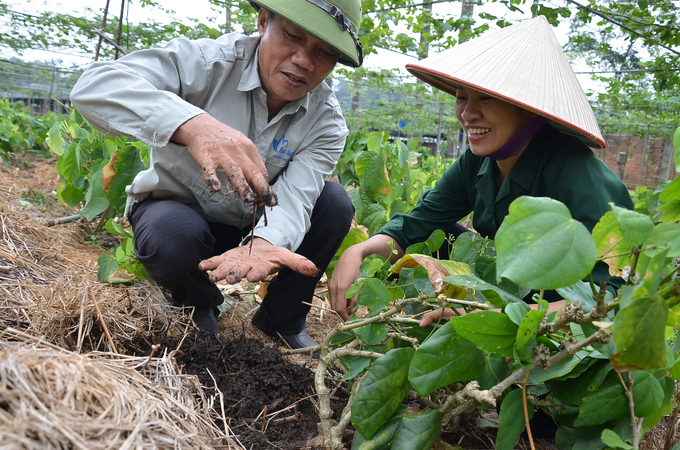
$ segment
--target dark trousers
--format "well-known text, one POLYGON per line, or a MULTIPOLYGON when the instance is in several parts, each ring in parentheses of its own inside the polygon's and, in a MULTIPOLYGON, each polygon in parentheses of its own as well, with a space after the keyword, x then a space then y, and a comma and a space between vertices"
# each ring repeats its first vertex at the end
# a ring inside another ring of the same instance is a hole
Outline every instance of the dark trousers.
MULTIPOLYGON (((139 205, 129 219, 133 229, 138 258, 156 283, 170 291, 174 303, 178 306, 209 306, 216 307, 223 302, 223 296, 217 287, 198 266, 200 261, 237 247, 244 237, 250 233, 250 227, 242 229, 219 223, 210 222, 194 209, 173 200, 149 199, 139 205)), ((271 322, 273 329, 283 334, 297 333, 304 329, 306 316, 311 307, 301 302, 311 303, 315 287, 340 246, 350 227, 354 212, 351 200, 343 187, 339 183, 327 182, 315 205, 311 219, 311 227, 296 252, 312 261, 321 270, 316 278, 301 275, 287 268, 283 269, 272 279, 261 307, 271 322)))

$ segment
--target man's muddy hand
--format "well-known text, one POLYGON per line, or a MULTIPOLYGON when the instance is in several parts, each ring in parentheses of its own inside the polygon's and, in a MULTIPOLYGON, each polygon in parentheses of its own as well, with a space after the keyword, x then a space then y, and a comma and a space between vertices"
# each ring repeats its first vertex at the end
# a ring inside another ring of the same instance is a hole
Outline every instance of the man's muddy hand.
POLYGON ((282 268, 287 267, 298 273, 311 277, 318 275, 318 270, 314 263, 302 256, 292 252, 282 247, 275 246, 263 239, 255 237, 253 240, 252 253, 250 251, 249 244, 229 250, 221 255, 204 260, 199 263, 199 269, 205 271, 211 270, 210 280, 214 282, 224 279, 230 284, 235 284, 245 278, 250 282, 255 282, 263 280, 268 276, 277 272, 282 268))
POLYGON ((207 114, 200 114, 187 121, 178 128, 173 135, 172 140, 189 147, 195 159, 201 167, 204 179, 211 192, 216 193, 222 189, 221 183, 217 175, 217 170, 222 169, 242 200, 247 203, 257 202, 259 206, 276 206, 278 201, 268 182, 268 174, 256 147, 250 139, 242 133, 221 122, 207 114))

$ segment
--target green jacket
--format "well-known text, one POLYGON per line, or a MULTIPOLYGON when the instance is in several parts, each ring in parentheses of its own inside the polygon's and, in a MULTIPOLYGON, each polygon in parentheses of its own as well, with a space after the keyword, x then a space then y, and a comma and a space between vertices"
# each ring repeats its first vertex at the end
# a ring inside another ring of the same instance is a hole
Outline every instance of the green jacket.
MULTIPOLYGON (((602 216, 610 210, 609 202, 632 210, 634 205, 626 186, 590 149, 574 137, 561 133, 549 125, 545 125, 533 138, 529 145, 512 169, 497 194, 494 184, 494 161, 488 158, 476 156, 468 149, 452 164, 433 188, 422 195, 416 207, 407 215, 397 214, 378 232, 392 236, 403 249, 412 244, 425 241, 433 231, 439 229, 446 230, 473 211, 473 227, 479 234, 493 239, 505 216, 511 203, 520 196, 547 197, 560 201, 568 207, 573 218, 581 222, 591 231, 602 216)), ((596 282, 605 280, 615 287, 620 287, 620 278, 610 278, 606 264, 600 262, 592 273, 596 282)))

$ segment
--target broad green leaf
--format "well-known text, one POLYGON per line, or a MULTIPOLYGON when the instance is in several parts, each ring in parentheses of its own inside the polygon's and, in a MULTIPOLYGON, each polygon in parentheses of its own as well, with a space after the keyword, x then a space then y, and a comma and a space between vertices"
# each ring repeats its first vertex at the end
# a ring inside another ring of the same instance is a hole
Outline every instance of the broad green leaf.
POLYGON ((98 281, 101 283, 108 283, 111 276, 117 272, 119 268, 117 264, 109 259, 106 253, 101 253, 98 259, 98 266, 99 266, 97 274, 98 281))
POLYGON ((609 271, 610 275, 621 275, 623 267, 631 264, 631 260, 628 256, 632 249, 632 244, 625 240, 619 224, 619 220, 613 210, 603 215, 593 229, 592 234, 594 241, 596 245, 598 254, 609 267, 609 271))
POLYGON ((390 183, 385 164, 385 157, 383 152, 365 153, 372 156, 370 159, 361 159, 357 158, 357 173, 359 173, 359 163, 364 164, 363 173, 359 178, 361 188, 369 198, 376 200, 383 196, 388 195, 390 190, 390 183))
POLYGON ((587 366, 586 370, 578 376, 561 379, 546 380, 545 384, 550 390, 554 398, 567 405, 576 406, 589 391, 591 387, 599 387, 602 383, 609 372, 613 369, 610 363, 605 360, 585 360, 581 362, 587 366))
POLYGON ((61 133, 62 124, 58 123, 53 126, 49 131, 45 142, 48 146, 50 150, 58 156, 62 156, 67 148, 66 143, 61 133))
MULTIPOLYGON (((499 355, 492 353, 488 353, 486 356, 486 362, 484 370, 480 376, 477 379, 480 385, 480 390, 486 390, 490 389, 498 383, 504 376, 504 366, 505 358, 499 355)), ((510 368, 509 366, 505 371, 509 372, 510 368)))
POLYGON ((664 187, 662 191, 659 195, 659 200, 665 203, 670 202, 674 200, 680 200, 680 178, 676 177, 669 183, 664 187))
MULTIPOLYGON (((496 446, 497 450, 514 450, 518 438, 526 428, 524 409, 523 394, 521 389, 512 389, 506 396, 501 404, 499 416, 500 426, 496 440, 496 446)), ((530 406, 527 411, 530 421, 533 417, 533 406, 530 406)), ((530 405, 532 403, 526 402, 530 405)))
POLYGON ((521 325, 526 315, 532 309, 524 302, 515 302, 510 304, 505 308, 505 312, 512 321, 519 326, 521 325))
POLYGON ((645 255, 652 257, 668 248, 668 257, 673 257, 680 256, 680 224, 674 223, 659 223, 654 229, 653 235, 645 241, 642 250, 645 255))
POLYGON ((634 378, 633 390, 634 410, 636 417, 645 417, 651 415, 663 405, 664 399, 664 391, 662 385, 663 373, 657 371, 653 373, 649 371, 635 371, 628 374, 634 378), (659 377, 656 375, 662 375, 659 377))
MULTIPOLYGON (((572 303, 575 302, 581 302, 584 313, 588 313, 596 306, 596 302, 593 297, 593 292, 590 283, 581 281, 580 281, 572 285, 557 289, 557 293, 563 298, 572 303)), ((605 294, 605 302, 612 302, 612 297, 611 293, 607 291, 605 294)), ((611 312, 611 316, 613 317, 613 312, 611 312)))
POLYGON ((366 307, 370 309, 372 313, 371 316, 385 309, 389 304, 391 297, 389 290, 385 286, 382 281, 376 278, 369 278, 364 282, 364 286, 358 297, 358 304, 366 307))
POLYGON ((588 356, 588 352, 584 351, 580 351, 573 355, 568 357, 551 366, 547 370, 543 370, 539 367, 532 370, 530 374, 529 381, 532 384, 541 384, 551 379, 562 377, 571 372, 584 358, 588 356))
POLYGON ((379 322, 377 323, 373 323, 360 327, 356 328, 354 331, 359 338, 367 345, 378 345, 384 340, 388 333, 388 327, 386 323, 379 322))
POLYGON ((635 298, 649 296, 656 294, 664 274, 663 273, 666 263, 668 248, 652 256, 644 268, 644 272, 642 276, 642 284, 637 287, 633 294, 633 299, 635 298))
POLYGON ((467 275, 453 275, 446 277, 444 281, 451 285, 455 285, 467 288, 475 300, 484 304, 487 300, 496 307, 501 308, 513 303, 518 302, 523 303, 521 299, 499 287, 486 282, 473 274, 467 275), (484 298, 482 299, 479 298, 479 293, 483 294, 484 298))
POLYGON ((352 445, 351 450, 389 450, 396 432, 403 418, 408 415, 408 407, 401 405, 388 420, 387 422, 378 429, 370 440, 366 440, 360 433, 356 432, 352 441, 352 445))
POLYGON ((513 346, 516 340, 517 332, 519 327, 514 323, 504 314, 493 311, 485 311, 468 314, 461 317, 455 317, 450 320, 454 327, 456 332, 462 337, 470 341, 483 350, 505 356, 513 356, 513 346))
POLYGON ((124 211, 126 200, 126 195, 125 188, 132 183, 135 176, 141 171, 147 169, 141 159, 139 150, 132 146, 128 146, 118 151, 117 158, 113 156, 105 168, 109 170, 108 176, 100 178, 107 198, 115 210, 121 215, 124 211))
POLYGON ((375 132, 371 132, 368 136, 366 143, 367 149, 370 152, 378 152, 385 140, 384 132, 378 131, 375 132))
MULTIPOLYGON (((676 305, 669 309, 667 322, 667 326, 675 327, 680 329, 680 304, 676 305)), ((676 338, 676 342, 680 342, 680 340, 676 338)), ((680 371, 679 374, 680 376, 680 371)))
POLYGON ((520 285, 537 290, 550 290, 571 285, 587 276, 593 269, 597 256, 597 250, 594 242, 585 226, 572 218, 566 206, 558 201, 546 198, 520 197, 511 203, 508 214, 499 228, 495 241, 498 257, 497 264, 498 278, 506 278, 520 285))
POLYGON ((602 431, 601 438, 602 442, 611 448, 617 449, 632 450, 634 447, 629 444, 625 442, 615 433, 612 430, 606 429, 602 431))
POLYGON ((80 212, 82 216, 91 221, 100 214, 107 210, 109 205, 108 199, 98 196, 95 191, 94 185, 90 185, 90 188, 89 188, 85 198, 86 202, 85 206, 81 210, 80 212))
POLYGON ((673 138, 674 152, 674 160, 676 164, 676 172, 680 172, 680 127, 679 127, 675 130, 673 138))
POLYGON ((437 441, 441 433, 441 427, 440 422, 442 418, 440 412, 435 409, 431 409, 420 413, 416 415, 408 415, 403 418, 394 436, 391 450, 430 450, 437 441))
POLYGON ((452 323, 448 322, 440 328, 424 343, 416 350, 409 372, 409 380, 417 392, 422 395, 428 395, 438 389, 458 381, 465 381, 477 378, 483 371, 485 367, 484 353, 469 341, 458 336, 452 323))
POLYGON ((653 232, 654 225, 650 217, 627 209, 616 206, 612 204, 611 207, 619 222, 620 229, 625 240, 635 246, 640 246, 653 232))
POLYGON ((372 360, 371 358, 362 356, 348 356, 341 358, 341 362, 345 367, 347 369, 347 373, 343 377, 343 381, 347 381, 352 379, 356 377, 364 371, 369 365, 372 360))
POLYGON ((79 144, 70 144, 67 151, 63 155, 57 162, 57 170, 64 179, 72 182, 81 176, 80 159, 78 150, 79 144))
POLYGON ((666 358, 664 334, 668 311, 668 305, 661 296, 634 298, 629 305, 623 308, 617 313, 613 328, 613 340, 619 352, 611 357, 612 365, 620 372, 661 368, 665 366, 666 358))
POLYGON ((61 184, 57 190, 57 197, 63 202, 72 207, 77 207, 85 198, 84 193, 70 182, 66 182, 61 184))
POLYGON ((366 439, 371 439, 377 430, 389 419, 399 406, 411 387, 408 378, 409 367, 415 350, 411 348, 398 348, 390 351, 374 362, 366 377, 362 383, 351 407, 352 417, 352 423, 356 430, 366 439))
POLYGON ((575 426, 581 427, 598 425, 628 415, 628 401, 625 395, 624 389, 616 372, 611 371, 606 378, 603 384, 597 389, 588 393, 581 401, 581 406, 579 412, 578 417, 574 423, 575 426))
POLYGON ((662 204, 657 208, 657 211, 663 212, 662 216, 658 219, 662 222, 670 223, 674 223, 680 221, 680 200, 673 200, 662 204))
POLYGON ((530 310, 527 314, 519 327, 514 348, 517 359, 525 366, 531 364, 534 353, 534 349, 536 342, 537 333, 542 321, 546 314, 546 311, 534 310, 530 310))
POLYGON ((463 275, 472 273, 471 268, 466 264, 453 261, 441 260, 425 255, 411 254, 407 254, 392 265, 389 270, 392 273, 398 273, 404 268, 411 268, 422 267, 427 269, 429 279, 436 294, 443 294, 449 298, 463 299, 467 297, 467 288, 448 283, 445 279, 450 275, 463 275))

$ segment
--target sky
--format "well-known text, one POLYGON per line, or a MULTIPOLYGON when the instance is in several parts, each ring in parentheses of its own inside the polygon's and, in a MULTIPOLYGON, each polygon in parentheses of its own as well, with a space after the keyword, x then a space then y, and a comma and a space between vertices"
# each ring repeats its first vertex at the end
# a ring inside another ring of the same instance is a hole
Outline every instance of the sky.
MULTIPOLYGON (((7 0, 12 10, 29 13, 38 13, 46 10, 58 12, 64 12, 76 15, 82 15, 86 6, 96 10, 105 7, 107 0, 59 0, 55 1, 37 0, 7 0)), ((215 27, 223 26, 225 19, 224 12, 213 9, 207 0, 159 0, 165 8, 174 10, 178 19, 185 18, 197 18, 215 27)), ((417 60, 413 57, 388 50, 378 50, 378 54, 369 54, 365 60, 365 66, 370 68, 399 69, 405 72, 404 65, 417 60)), ((149 20, 150 16, 157 21, 162 21, 164 17, 171 18, 156 9, 140 6, 139 1, 132 0, 127 2, 127 19, 132 23, 149 20)), ((75 64, 84 66, 92 61, 92 57, 81 57, 60 53, 54 53, 42 51, 31 51, 24 54, 23 59, 57 60, 61 59, 65 65, 75 64)), ((496 2, 495 3, 476 6, 476 12, 483 11, 497 15, 511 21, 520 18, 529 18, 529 16, 510 12, 503 6, 496 2)), ((441 3, 433 5, 433 13, 443 15, 460 15, 460 2, 452 2, 451 4, 441 3)), ((593 83, 589 75, 577 75, 580 83, 586 90, 599 90, 598 86, 593 83)), ((567 41, 567 24, 555 29, 560 44, 564 45, 567 41)), ((118 16, 120 12, 120 1, 110 1, 109 14, 118 16)), ((581 70, 576 65, 574 70, 581 70)))

